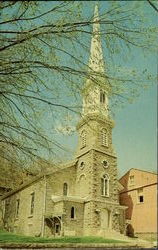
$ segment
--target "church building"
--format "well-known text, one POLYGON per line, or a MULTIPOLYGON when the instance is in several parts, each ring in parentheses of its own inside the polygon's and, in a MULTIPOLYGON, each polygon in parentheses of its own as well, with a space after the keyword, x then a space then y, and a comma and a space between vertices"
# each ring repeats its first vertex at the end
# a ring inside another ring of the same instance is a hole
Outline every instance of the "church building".
POLYGON ((117 158, 112 145, 112 131, 114 124, 110 116, 108 107, 109 85, 105 78, 100 76, 105 74, 102 47, 99 33, 100 29, 98 21, 98 8, 96 5, 95 9, 92 40, 91 45, 88 76, 92 72, 91 77, 87 77, 84 87, 82 98, 83 98, 83 105, 82 116, 76 127, 78 134, 78 146, 75 158, 73 161, 61 166, 57 169, 45 174, 36 177, 35 179, 4 195, 2 199, 3 209, 3 216, 4 226, 7 230, 25 235, 38 236, 101 236, 106 237, 110 234, 125 234, 125 210, 127 207, 119 204, 119 192, 122 186, 118 181, 117 172, 117 158))

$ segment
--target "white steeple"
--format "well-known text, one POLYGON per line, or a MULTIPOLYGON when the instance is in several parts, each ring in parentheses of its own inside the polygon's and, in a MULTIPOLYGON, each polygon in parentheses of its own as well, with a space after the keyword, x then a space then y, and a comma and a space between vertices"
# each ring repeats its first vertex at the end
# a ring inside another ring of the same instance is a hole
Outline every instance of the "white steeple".
POLYGON ((83 93, 83 115, 100 113, 105 116, 108 116, 108 96, 107 98, 108 92, 107 94, 108 84, 107 80, 105 77, 104 72, 105 72, 104 68, 104 64, 102 47, 100 33, 100 26, 99 19, 98 6, 96 3, 94 14, 93 32, 92 36, 90 52, 89 67, 88 71, 90 75, 90 77, 86 80, 85 87, 83 93))
POLYGON ((103 73, 104 73, 104 66, 103 55, 101 42, 100 33, 99 15, 98 10, 98 5, 96 4, 94 12, 94 17, 93 22, 94 20, 93 27, 93 33, 91 42, 90 57, 89 64, 89 68, 96 72, 103 73))

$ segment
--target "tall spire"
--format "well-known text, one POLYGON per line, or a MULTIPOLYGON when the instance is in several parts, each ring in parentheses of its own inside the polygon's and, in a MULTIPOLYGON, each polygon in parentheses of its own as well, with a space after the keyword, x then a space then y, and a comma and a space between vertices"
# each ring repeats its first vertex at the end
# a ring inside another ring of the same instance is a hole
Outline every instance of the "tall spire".
POLYGON ((103 73, 104 71, 104 67, 103 54, 102 50, 100 34, 100 30, 99 17, 98 4, 96 4, 95 7, 94 13, 94 17, 93 22, 94 20, 93 27, 93 33, 91 43, 90 55, 89 66, 93 71, 103 73))
POLYGON ((93 80, 91 78, 87 78, 84 86, 83 93, 83 115, 97 114, 101 114, 107 117, 108 117, 108 93, 106 81, 104 74, 104 67, 103 54, 100 35, 100 29, 98 9, 98 5, 95 6, 94 16, 93 31, 91 43, 90 53, 89 66, 89 72, 91 77, 92 75, 93 79, 93 80), (96 81, 94 81, 94 77, 96 81))

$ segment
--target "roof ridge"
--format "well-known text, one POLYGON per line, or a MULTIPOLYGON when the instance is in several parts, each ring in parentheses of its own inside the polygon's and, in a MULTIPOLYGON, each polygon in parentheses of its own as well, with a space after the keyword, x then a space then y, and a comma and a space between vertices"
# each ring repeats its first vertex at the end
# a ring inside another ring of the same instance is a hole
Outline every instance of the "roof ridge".
POLYGON ((134 170, 145 172, 155 175, 158 175, 158 173, 154 173, 147 170, 144 170, 136 168, 131 168, 123 175, 121 175, 123 176, 119 178, 119 181, 133 169, 134 170))

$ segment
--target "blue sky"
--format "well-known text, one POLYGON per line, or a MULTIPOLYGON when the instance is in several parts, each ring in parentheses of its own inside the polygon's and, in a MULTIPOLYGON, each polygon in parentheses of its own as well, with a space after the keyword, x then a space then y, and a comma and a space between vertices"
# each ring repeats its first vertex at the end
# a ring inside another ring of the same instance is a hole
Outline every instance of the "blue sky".
MULTIPOLYGON (((157 154, 156 150, 157 146, 157 125, 156 121, 157 113, 157 86, 155 85, 150 88, 142 92, 139 98, 132 104, 128 104, 124 107, 115 112, 115 126, 113 130, 113 143, 116 153, 118 160, 118 173, 120 177, 125 173, 131 168, 138 168, 143 170, 152 171, 157 171, 157 154)), ((71 136, 69 135, 62 135, 58 134, 58 140, 63 144, 70 150, 70 154, 67 152, 63 152, 62 154, 66 159, 69 154, 71 159, 76 150, 78 137, 76 133, 71 136)))
MULTIPOLYGON (((115 122, 115 127, 113 130, 113 142, 114 146, 118 159, 118 172, 119 176, 123 175, 126 172, 131 168, 139 168, 145 170, 152 171, 156 171, 157 167, 156 152, 156 147, 157 143, 156 138, 156 130, 157 126, 156 122, 157 108, 157 88, 154 81, 153 84, 145 90, 143 89, 140 90, 140 96, 135 100, 133 104, 126 103, 123 107, 115 110, 115 114, 114 118, 115 122)), ((139 71, 146 69, 150 72, 156 77, 157 71, 157 60, 155 52, 147 53, 144 54, 142 50, 134 48, 130 52, 129 57, 126 61, 119 56, 114 57, 116 65, 120 65, 124 68, 134 68, 139 71)), ((76 133, 72 136, 66 136, 58 134, 58 139, 63 145, 64 143, 69 150, 70 148, 70 156, 75 152, 77 144, 77 135, 76 133)), ((148 13, 151 18, 151 24, 156 22, 156 13, 152 10, 150 6, 144 5, 142 12, 148 13)), ((106 45, 103 41, 103 45, 105 64, 110 62, 107 61, 108 55, 106 58, 106 45)), ((88 9, 88 2, 84 2, 86 14, 89 15, 92 9, 88 9)), ((107 3, 102 1, 100 4, 100 8, 101 12, 106 8, 107 3)), ((65 151, 64 155, 66 158, 67 154, 65 151)), ((75 117, 75 123, 77 120, 75 117)))
MULTIPOLYGON (((136 89, 139 89, 139 96, 135 99, 133 105, 126 102, 124 106, 119 108, 115 109, 115 114, 113 118, 115 121, 115 127, 113 130, 113 143, 118 159, 118 172, 120 177, 122 175, 131 168, 138 168, 151 171, 156 171, 156 116, 157 112, 156 108, 156 95, 157 91, 155 81, 152 81, 146 90, 137 86, 136 89)), ((102 37, 102 41, 105 64, 105 68, 110 69, 110 71, 114 73, 119 66, 121 70, 121 74, 129 73, 133 69, 141 73, 142 80, 144 76, 143 71, 145 69, 155 77, 157 73, 157 57, 156 52, 144 52, 136 47, 131 47, 131 50, 120 46, 121 44, 119 40, 115 40, 113 45, 122 47, 120 53, 114 54, 110 58, 106 35, 102 37)), ((62 109, 57 108, 57 113, 53 112, 50 107, 47 110, 43 109, 41 113, 42 119, 41 124, 52 142, 54 139, 66 147, 68 151, 58 151, 59 160, 73 158, 77 147, 77 134, 75 131, 72 135, 65 135, 53 128, 59 128, 65 126, 65 122, 72 125, 75 126, 80 118, 73 113, 69 114, 65 109, 63 113, 62 109)), ((108 6, 114 3, 120 3, 125 6, 124 9, 132 8, 136 3, 141 7, 134 10, 139 15, 143 14, 146 19, 145 22, 145 27, 148 26, 156 25, 157 19, 157 14, 146 1, 99 1, 99 11, 101 15, 108 10, 108 6)), ((55 74, 53 74, 46 72, 40 72, 41 74, 45 73, 43 77, 50 85, 54 87, 54 92, 57 83, 57 88, 61 93, 59 100, 61 104, 67 104, 71 105, 74 101, 65 88, 65 85, 62 78, 56 78, 55 74)), ((87 17, 93 16, 95 1, 80 1, 82 4, 82 16, 87 17)), ((85 63, 88 62, 88 51, 85 50, 85 55, 83 49, 76 46, 74 54, 79 58, 83 59, 85 63)), ((42 11, 44 6, 48 9, 52 8, 52 5, 56 5, 59 1, 42 1, 38 3, 42 11)), ((43 91, 43 94, 47 99, 52 100, 57 103, 58 99, 52 91, 43 91)), ((90 50, 90 37, 80 36, 81 42, 87 44, 90 50)), ((62 65, 71 65, 66 56, 64 57, 60 56, 62 65)), ((63 41, 64 49, 68 49, 72 53, 74 48, 69 44, 63 41)), ((47 53, 48 57, 48 61, 51 61, 54 55, 48 49, 47 53)), ((49 158, 54 160, 54 155, 50 155, 49 158)), ((50 16, 51 20, 57 16, 50 16)), ((141 25, 136 21, 135 25, 141 25)), ((79 104, 81 103, 81 99, 79 98, 79 104)), ((76 13, 79 10, 75 8, 76 13)), ((60 48, 61 44, 57 44, 60 48)), ((106 31, 107 26, 105 26, 106 31)))
MULTIPOLYGON (((139 96, 134 100, 133 104, 125 103, 123 107, 115 107, 115 114, 113 118, 116 124, 113 130, 113 143, 118 159, 118 170, 119 176, 123 174, 131 168, 138 168, 151 171, 156 171, 156 132, 157 126, 156 122, 157 108, 157 92, 156 81, 152 80, 146 89, 136 84, 135 88, 139 90, 139 96)), ((109 39, 111 47, 120 48, 120 52, 110 54, 109 51, 107 34, 103 33, 102 40, 103 53, 105 64, 105 69, 115 74, 119 68, 121 76, 125 77, 130 75, 133 70, 138 71, 143 83, 145 83, 144 70, 151 74, 156 78, 157 72, 157 55, 155 51, 148 52, 131 45, 131 50, 121 44, 120 39, 109 39)), ((65 158, 73 159, 77 146, 77 133, 75 132, 70 135, 64 135, 58 131, 67 124, 75 126, 80 118, 73 113, 68 112, 58 107, 57 108, 49 106, 46 110, 45 107, 41 110, 41 119, 42 129, 45 130, 51 141, 55 140, 66 147, 67 151, 58 151, 59 160, 65 158)), ((52 91, 42 89, 43 97, 56 103, 67 105, 73 105, 75 101, 70 92, 72 86, 69 80, 65 83, 61 75, 57 78, 57 74, 44 70, 39 72, 43 80, 47 82, 50 86, 52 91)), ((100 16, 110 9, 112 4, 122 4, 125 11, 135 7, 133 13, 144 16, 144 27, 148 27, 157 26, 157 12, 145 1, 98 1, 100 16)), ((52 40, 52 44, 69 52, 74 54, 77 58, 83 60, 85 64, 89 61, 90 39, 90 35, 81 33, 78 37, 79 42, 87 45, 89 49, 84 49, 77 42, 73 48, 72 41, 63 40, 52 40)), ((50 63, 56 63, 55 56, 58 56, 60 65, 71 66, 72 60, 66 55, 58 52, 57 55, 54 51, 47 48, 45 51, 45 59, 50 63)), ((95 1, 76 1, 75 4, 81 3, 81 17, 85 17, 82 20, 93 16, 95 1)), ((71 16, 71 11, 75 14, 76 20, 81 20, 79 15, 79 9, 75 6, 73 1, 71 8, 67 7, 66 12, 57 13, 63 20, 63 15, 67 15, 67 11, 70 11, 70 21, 74 20, 74 15, 71 16)), ((38 11, 49 10, 54 5, 59 4, 59 1, 39 1, 38 11)), ((135 28, 143 28, 135 16, 134 22, 135 28)), ((59 20, 56 16, 50 14, 48 21, 59 20)), ((80 76, 75 79, 75 83, 83 84, 83 80, 80 76)), ((107 31, 112 28, 106 24, 105 27, 101 26, 101 30, 107 31)), ((49 155, 45 152, 41 152, 54 161, 54 155, 49 155)), ((81 96, 77 95, 78 101, 77 105, 81 105, 81 96)), ((82 64, 72 65, 81 69, 82 64)), ((113 16, 107 18, 116 18, 117 13, 113 16)), ((12 15, 15 8, 8 14, 12 15)), ((74 79, 72 73, 70 80, 74 79)), ((38 24, 39 19, 34 24, 38 24)), ((29 23, 25 23, 27 28, 29 23)), ((140 43, 143 42, 140 38, 140 43)), ((129 23, 126 24, 128 28, 129 23)))
POLYGON ((119 175, 121 175, 131 168, 139 168, 145 170, 152 171, 156 171, 157 167, 157 155, 156 151, 157 143, 157 126, 156 122, 157 110, 157 103, 156 99, 157 93, 157 86, 154 86, 146 91, 142 92, 141 96, 136 100, 134 104, 130 104, 121 110, 117 111, 115 119, 116 125, 113 131, 113 141, 117 155, 118 159, 118 171, 119 175))

